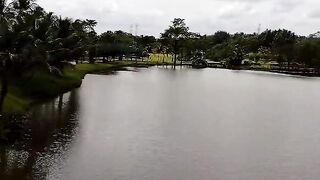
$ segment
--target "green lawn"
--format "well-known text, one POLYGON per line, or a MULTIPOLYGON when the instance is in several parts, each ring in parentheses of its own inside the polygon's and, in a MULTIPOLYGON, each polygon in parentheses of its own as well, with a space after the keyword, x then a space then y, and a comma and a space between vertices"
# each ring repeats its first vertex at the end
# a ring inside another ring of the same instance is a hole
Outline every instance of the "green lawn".
POLYGON ((24 112, 29 109, 32 104, 36 102, 47 98, 51 98, 80 86, 82 82, 83 77, 87 74, 96 72, 107 71, 120 67, 127 66, 134 63, 122 62, 124 63, 104 64, 79 64, 73 67, 71 66, 65 67, 63 70, 63 76, 61 77, 51 74, 47 71, 40 69, 36 69, 31 77, 26 78, 16 79, 12 82, 15 82, 9 86, 9 92, 4 101, 3 111, 7 113, 15 113, 24 112))
POLYGON ((172 63, 172 55, 167 55, 169 56, 162 54, 151 54, 150 58, 151 62, 156 62, 163 63, 161 62, 168 63, 172 63))
POLYGON ((16 113, 23 112, 28 108, 28 106, 31 101, 30 101, 26 98, 22 98, 12 93, 9 93, 6 97, 4 102, 4 106, 3 108, 4 112, 9 113, 18 112, 16 113))

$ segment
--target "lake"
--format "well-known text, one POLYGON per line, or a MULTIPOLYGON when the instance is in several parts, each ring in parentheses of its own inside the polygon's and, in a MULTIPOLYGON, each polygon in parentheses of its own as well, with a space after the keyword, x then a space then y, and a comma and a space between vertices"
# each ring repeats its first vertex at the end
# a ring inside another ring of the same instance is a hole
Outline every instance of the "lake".
POLYGON ((0 180, 175 180, 317 180, 320 176, 320 79, 250 71, 237 71, 213 69, 179 69, 175 71, 170 68, 160 68, 154 67, 146 69, 131 69, 134 71, 122 71, 109 75, 87 75, 80 88, 33 108, 28 116, 16 118, 8 127, 19 130, 19 137, 12 136, 12 144, 1 145, 0 158, 0 180))

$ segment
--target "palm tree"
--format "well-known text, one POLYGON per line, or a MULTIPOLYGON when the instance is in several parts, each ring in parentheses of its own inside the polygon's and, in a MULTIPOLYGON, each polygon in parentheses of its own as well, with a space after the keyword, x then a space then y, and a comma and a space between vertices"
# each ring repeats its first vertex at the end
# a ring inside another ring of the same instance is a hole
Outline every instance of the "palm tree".
POLYGON ((10 43, 12 35, 12 30, 11 15, 8 7, 6 1, 1 1, 0 6, 0 54, 1 66, 0 70, 1 74, 1 84, 0 105, 0 113, 2 110, 2 106, 6 95, 8 91, 8 72, 11 66, 12 62, 12 57, 10 53, 10 43))
POLYGON ((0 110, 2 110, 2 105, 6 95, 8 91, 9 78, 9 74, 13 73, 12 69, 22 67, 26 60, 28 60, 34 49, 34 44, 35 40, 31 32, 35 31, 35 23, 36 15, 40 16, 41 9, 31 0, 15 0, 8 4, 6 1, 1 1, 0 6, 0 54, 2 61, 0 70, 1 72, 1 83, 0 110))

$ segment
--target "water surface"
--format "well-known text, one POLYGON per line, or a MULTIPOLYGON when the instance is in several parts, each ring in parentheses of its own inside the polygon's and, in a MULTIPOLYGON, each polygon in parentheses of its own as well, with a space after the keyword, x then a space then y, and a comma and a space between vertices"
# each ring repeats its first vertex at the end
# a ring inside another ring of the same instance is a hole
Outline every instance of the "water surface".
POLYGON ((1 156, 0 179, 65 180, 211 180, 316 180, 320 175, 320 78, 307 78, 260 72, 207 69, 199 70, 188 69, 176 70, 161 68, 150 68, 132 72, 119 72, 113 75, 87 75, 81 88, 35 108, 22 124, 23 136, 11 144, 1 146, 1 156))

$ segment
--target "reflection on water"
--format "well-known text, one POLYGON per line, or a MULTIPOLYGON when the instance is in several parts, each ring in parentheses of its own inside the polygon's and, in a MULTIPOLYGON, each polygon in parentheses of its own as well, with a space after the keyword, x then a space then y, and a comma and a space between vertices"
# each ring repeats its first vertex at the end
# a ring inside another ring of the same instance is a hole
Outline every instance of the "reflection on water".
POLYGON ((27 115, 20 116, 16 115, 6 116, 2 117, 1 122, 1 131, 2 133, 0 150, 1 155, 0 180, 39 180, 46 179, 49 169, 55 162, 55 160, 60 159, 67 150, 73 139, 77 134, 78 121, 77 120, 77 111, 78 107, 77 102, 77 91, 73 91, 68 93, 61 95, 55 99, 48 102, 42 105, 37 106, 27 115))

